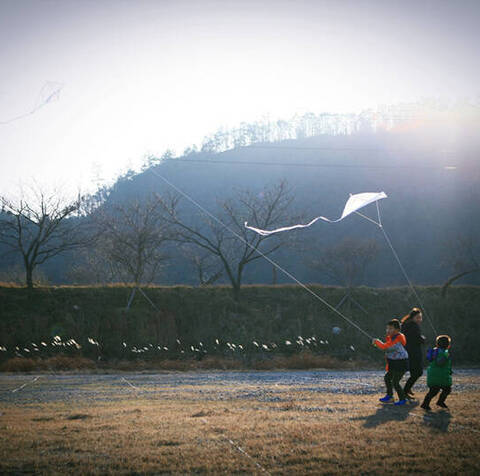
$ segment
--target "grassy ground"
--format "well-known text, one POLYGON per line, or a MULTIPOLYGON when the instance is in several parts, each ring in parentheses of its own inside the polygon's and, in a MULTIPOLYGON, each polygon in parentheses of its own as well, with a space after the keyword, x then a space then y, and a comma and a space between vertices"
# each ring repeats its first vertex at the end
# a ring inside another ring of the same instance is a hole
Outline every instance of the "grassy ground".
POLYGON ((195 473, 346 474, 480 474, 480 422, 479 417, 480 377, 477 371, 456 376, 456 392, 449 398, 450 411, 436 411, 427 415, 415 405, 400 407, 378 405, 377 392, 381 392, 381 373, 288 373, 290 380, 284 380, 281 373, 253 374, 232 373, 175 374, 155 375, 122 374, 101 378, 56 376, 1 376, 0 381, 3 396, 0 405, 0 474, 32 473, 45 474, 187 474, 195 473))

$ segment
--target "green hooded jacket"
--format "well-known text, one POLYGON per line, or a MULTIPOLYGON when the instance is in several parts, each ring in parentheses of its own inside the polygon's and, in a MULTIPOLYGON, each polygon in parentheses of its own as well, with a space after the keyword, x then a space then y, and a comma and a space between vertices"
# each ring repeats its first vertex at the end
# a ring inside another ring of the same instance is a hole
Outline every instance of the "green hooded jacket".
POLYGON ((427 371, 427 384, 429 387, 438 386, 442 387, 444 386, 452 386, 452 364, 448 349, 434 348, 433 359, 430 364, 427 371))

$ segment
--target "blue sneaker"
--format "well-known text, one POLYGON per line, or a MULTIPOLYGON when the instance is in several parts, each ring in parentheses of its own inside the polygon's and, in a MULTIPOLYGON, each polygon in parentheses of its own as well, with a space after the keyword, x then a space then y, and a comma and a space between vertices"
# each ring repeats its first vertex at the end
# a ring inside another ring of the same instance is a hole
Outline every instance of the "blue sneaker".
POLYGON ((379 399, 380 402, 385 403, 391 402, 393 400, 393 396, 389 395, 387 395, 384 397, 379 399))
POLYGON ((407 399, 402 399, 404 400, 400 400, 394 403, 395 406, 398 406, 405 405, 407 401, 405 400, 407 399))

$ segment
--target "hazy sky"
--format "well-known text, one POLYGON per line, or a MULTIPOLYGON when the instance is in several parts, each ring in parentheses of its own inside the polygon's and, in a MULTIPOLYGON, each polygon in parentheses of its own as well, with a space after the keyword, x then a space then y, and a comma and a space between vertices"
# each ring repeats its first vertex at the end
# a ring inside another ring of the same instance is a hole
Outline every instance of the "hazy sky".
POLYGON ((479 96, 480 0, 308 1, 201 1, 13 0, 0 0, 0 123, 31 110, 43 86, 49 81, 64 84, 59 99, 22 119, 0 126, 0 190, 11 190, 21 178, 37 177, 41 182, 66 181, 72 186, 90 187, 96 167, 106 179, 130 163, 137 164, 148 153, 160 153, 169 146, 179 152, 221 126, 231 126, 265 116, 286 118, 306 111, 355 112, 368 107, 429 97, 458 98, 479 96))

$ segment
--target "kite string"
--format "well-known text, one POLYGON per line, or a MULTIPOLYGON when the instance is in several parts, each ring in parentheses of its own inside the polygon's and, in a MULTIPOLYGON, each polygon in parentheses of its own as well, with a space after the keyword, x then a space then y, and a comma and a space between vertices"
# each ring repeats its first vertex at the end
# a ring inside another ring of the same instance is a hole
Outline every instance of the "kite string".
POLYGON ((420 306, 435 334, 438 334, 432 320, 427 312, 423 303, 407 273, 389 237, 384 228, 382 223, 380 209, 378 201, 376 201, 376 205, 378 218, 378 223, 361 214, 357 212, 360 215, 368 219, 377 225, 381 230, 387 243, 389 246, 403 274, 406 279, 409 286, 413 292, 420 306))
POLYGON ((151 172, 184 197, 198 208, 205 214, 211 218, 235 236, 247 246, 255 251, 271 264, 287 276, 335 313, 370 339, 374 338, 353 321, 346 316, 307 286, 298 279, 292 274, 268 256, 263 253, 257 248, 248 242, 240 235, 224 223, 195 200, 167 179, 153 170, 151 172))
POLYGON ((378 224, 381 228, 382 227, 382 223, 380 211, 378 200, 374 203, 376 203, 377 214, 378 220, 378 224))
POLYGON ((157 312, 160 312, 159 308, 155 305, 152 301, 140 287, 138 287, 138 288, 141 293, 145 298, 157 312))
POLYGON ((393 246, 393 245, 382 224, 380 224, 379 227, 382 231, 386 241, 390 248, 399 265, 401 270, 416 298, 431 327, 435 334, 438 334, 432 320, 428 314, 416 290, 405 269, 396 251, 393 246))

